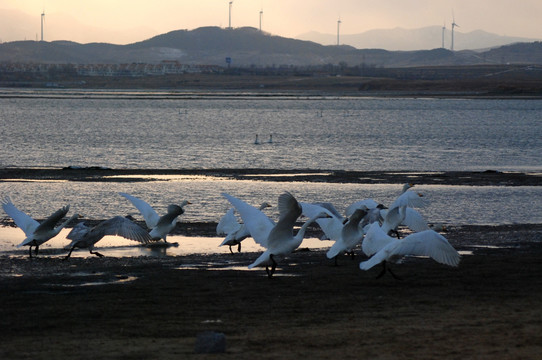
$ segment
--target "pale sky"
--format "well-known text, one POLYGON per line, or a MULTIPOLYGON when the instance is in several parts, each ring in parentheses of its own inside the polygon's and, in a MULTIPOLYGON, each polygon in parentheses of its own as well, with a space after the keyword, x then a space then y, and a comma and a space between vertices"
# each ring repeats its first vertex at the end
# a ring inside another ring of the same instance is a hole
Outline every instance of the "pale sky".
MULTIPOLYGON (((232 27, 252 26, 258 28, 261 9, 263 13, 262 30, 275 35, 292 37, 311 31, 334 34, 337 30, 337 19, 341 19, 340 34, 355 34, 374 29, 389 29, 397 27, 411 29, 434 25, 451 27, 452 11, 458 26, 455 30, 464 33, 479 29, 502 35, 542 39, 542 0, 234 0, 232 5, 231 20, 232 27)), ((0 0, 0 20, 7 10, 18 10, 32 17, 27 28, 23 29, 6 23, 0 27, 0 41, 22 40, 21 35, 32 41, 40 31, 40 13, 45 10, 45 41, 68 40, 80 42, 105 42, 122 44, 139 41, 160 34, 179 29, 192 29, 204 26, 228 26, 229 0, 55 0, 0 0)))

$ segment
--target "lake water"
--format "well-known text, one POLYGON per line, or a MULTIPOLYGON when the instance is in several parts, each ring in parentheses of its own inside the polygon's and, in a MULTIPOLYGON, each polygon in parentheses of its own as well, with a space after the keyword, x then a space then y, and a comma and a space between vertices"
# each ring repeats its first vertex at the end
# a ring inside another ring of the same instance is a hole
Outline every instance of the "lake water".
POLYGON ((123 168, 244 168, 376 170, 501 170, 538 171, 542 169, 542 100, 528 100, 410 99, 291 97, 168 97, 168 93, 101 93, 83 92, 73 96, 72 92, 23 93, 27 98, 0 97, 0 166, 21 166, 60 167, 71 165, 123 168), (264 143, 258 147, 253 144, 256 133, 264 143), (272 144, 265 143, 271 133, 274 139, 272 144))
MULTIPOLYGON (((244 168, 348 170, 481 171, 486 170, 542 172, 542 100, 402 99, 307 97, 285 96, 280 97, 230 96, 210 96, 139 92, 37 91, 0 90, 0 166, 33 167, 100 166, 112 168, 244 168), (253 145, 257 133, 263 144, 253 145), (274 142, 267 143, 270 133, 274 142)), ((119 190, 148 200, 161 214, 170 203, 179 203, 185 198, 192 202, 181 217, 182 221, 217 221, 230 205, 219 194, 224 191, 256 205, 265 200, 275 205, 279 194, 288 189, 301 201, 330 201, 341 211, 352 202, 369 197, 388 205, 400 192, 401 185, 334 184, 282 182, 233 181, 200 177, 168 177, 146 182, 0 182, 0 194, 8 194, 19 208, 37 218, 44 218, 68 202, 75 211, 88 218, 101 219, 116 215, 138 214, 128 201, 118 195, 119 190)), ((416 187, 428 199, 428 205, 419 211, 430 221, 454 224, 542 223, 542 187, 505 187, 435 186, 421 185, 416 187)), ((276 217, 276 206, 268 210, 271 216, 276 217)))

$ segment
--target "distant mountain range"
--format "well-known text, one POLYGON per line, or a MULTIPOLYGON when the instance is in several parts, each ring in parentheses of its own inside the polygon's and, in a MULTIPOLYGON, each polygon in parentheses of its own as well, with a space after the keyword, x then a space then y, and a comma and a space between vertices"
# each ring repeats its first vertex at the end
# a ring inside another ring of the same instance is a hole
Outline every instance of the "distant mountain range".
MULTIPOLYGON (((340 35, 340 44, 349 45, 359 49, 379 49, 408 51, 433 49, 442 47, 442 26, 431 26, 417 29, 407 29, 401 28, 373 30, 357 34, 348 34, 340 35)), ((455 29, 454 32, 454 50, 481 50, 521 42, 533 42, 539 39, 502 36, 480 30, 473 31, 468 33, 463 33, 455 29)), ((297 36, 298 39, 316 42, 325 45, 336 45, 337 41, 337 34, 326 34, 315 32, 309 32, 297 36)), ((444 31, 444 48, 450 49, 451 43, 451 29, 446 28, 444 31)))
MULTIPOLYGON (((431 50, 403 51, 390 51, 379 49, 377 45, 372 49, 360 49, 346 45, 337 46, 333 45, 324 46, 315 42, 274 36, 249 27, 232 29, 225 29, 217 27, 204 27, 192 30, 179 30, 156 36, 147 40, 126 45, 117 45, 101 43, 82 44, 66 41, 43 42, 37 41, 19 41, 0 44, 0 62, 23 63, 117 64, 122 63, 159 63, 163 61, 174 61, 185 64, 203 64, 227 66, 225 58, 230 58, 232 66, 256 67, 281 66, 324 66, 328 64, 341 64, 380 67, 396 67, 517 63, 526 64, 542 64, 542 43, 538 42, 512 44, 484 51, 463 50, 454 52, 437 47, 431 50)), ((463 41, 458 37, 457 44, 463 41)))

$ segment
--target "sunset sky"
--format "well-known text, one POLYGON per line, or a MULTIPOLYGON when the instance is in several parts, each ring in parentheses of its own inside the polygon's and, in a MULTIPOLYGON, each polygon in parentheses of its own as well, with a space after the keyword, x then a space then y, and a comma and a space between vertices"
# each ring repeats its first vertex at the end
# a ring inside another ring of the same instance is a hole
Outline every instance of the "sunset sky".
MULTIPOLYGON (((460 27, 456 30, 464 33, 479 29, 502 35, 525 37, 542 40, 542 27, 539 22, 542 15, 542 1, 538 0, 234 0, 232 8, 232 27, 248 26, 259 27, 259 12, 263 9, 263 20, 262 29, 275 35, 292 37, 311 31, 335 34, 337 27, 337 19, 341 19, 341 34, 354 34, 373 29, 406 28, 417 28, 434 25, 451 27, 453 10, 456 22, 460 27)), ((40 31, 40 15, 43 9, 46 15, 45 40, 70 40, 80 42, 108 42, 120 44, 138 41, 169 31, 181 29, 192 29, 203 26, 228 26, 229 0, 87 0, 0 0, 0 19, 3 12, 17 10, 32 17, 27 28, 14 29, 16 25, 0 25, 0 41, 22 40, 22 36, 32 40, 40 31)))

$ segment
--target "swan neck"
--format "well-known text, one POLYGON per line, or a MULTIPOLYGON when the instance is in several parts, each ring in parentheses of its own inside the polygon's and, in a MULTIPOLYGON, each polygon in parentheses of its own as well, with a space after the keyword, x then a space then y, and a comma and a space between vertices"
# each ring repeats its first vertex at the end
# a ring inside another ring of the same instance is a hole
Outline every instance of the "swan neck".
POLYGON ((296 235, 296 238, 301 239, 303 239, 305 233, 309 225, 317 219, 319 218, 319 216, 315 216, 306 221, 301 227, 296 235))
POLYGON ((56 229, 59 231, 62 229, 69 223, 73 220, 79 216, 76 214, 74 214, 68 219, 59 225, 56 229))

